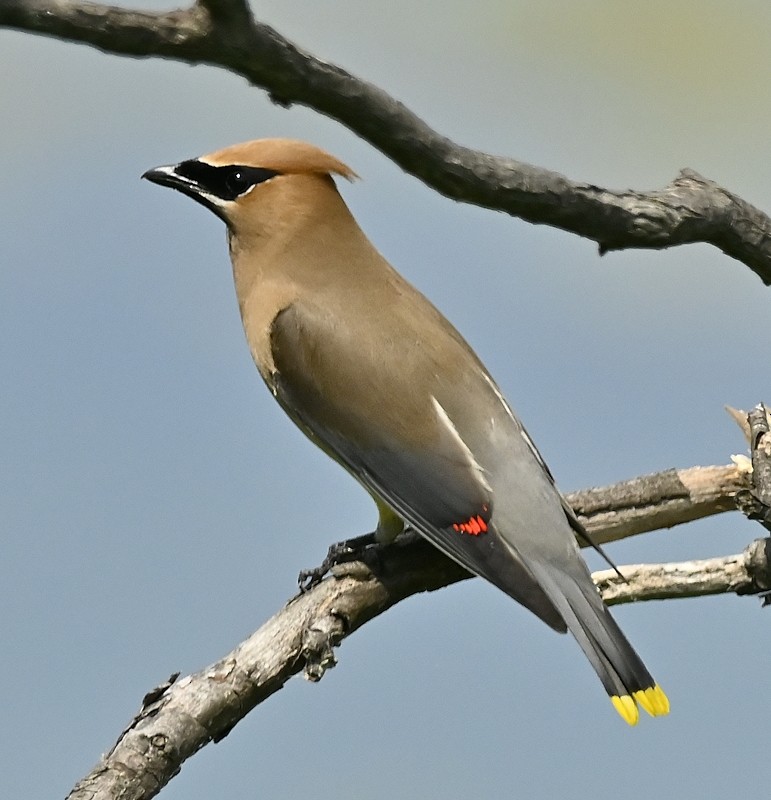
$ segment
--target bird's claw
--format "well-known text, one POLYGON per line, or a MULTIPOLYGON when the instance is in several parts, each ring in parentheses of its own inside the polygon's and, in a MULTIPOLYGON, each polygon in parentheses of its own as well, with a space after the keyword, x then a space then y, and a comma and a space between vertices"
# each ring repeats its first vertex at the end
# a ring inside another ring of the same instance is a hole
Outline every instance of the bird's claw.
POLYGON ((314 568, 300 571, 298 578, 298 586, 301 594, 305 593, 320 583, 328 572, 336 565, 358 560, 365 560, 365 551, 367 547, 376 543, 374 532, 365 535, 333 544, 329 548, 326 556, 320 565, 314 568))

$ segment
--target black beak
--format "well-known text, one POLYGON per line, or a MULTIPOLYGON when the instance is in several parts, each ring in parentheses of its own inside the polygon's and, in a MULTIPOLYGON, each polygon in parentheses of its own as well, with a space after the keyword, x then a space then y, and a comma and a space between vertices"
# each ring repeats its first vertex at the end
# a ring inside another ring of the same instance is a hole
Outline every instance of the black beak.
POLYGON ((191 195, 197 192, 199 188, 195 182, 187 178, 181 177, 176 171, 177 165, 170 165, 166 166, 162 166, 146 171, 141 177, 154 183, 176 189, 186 194, 191 195))
POLYGON ((178 169, 181 165, 168 165, 151 169, 145 172, 141 177, 153 183, 174 189, 186 195, 202 205, 227 222, 222 209, 214 200, 211 194, 197 181, 180 174, 178 169))

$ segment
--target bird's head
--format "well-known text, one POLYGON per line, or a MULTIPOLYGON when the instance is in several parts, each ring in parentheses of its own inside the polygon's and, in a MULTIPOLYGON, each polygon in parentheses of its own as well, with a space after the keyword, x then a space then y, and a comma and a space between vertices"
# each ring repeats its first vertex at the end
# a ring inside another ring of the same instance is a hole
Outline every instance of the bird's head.
POLYGON ((173 188, 189 196, 219 216, 236 235, 249 231, 264 235, 271 233, 291 219, 309 214, 330 191, 336 193, 331 176, 336 174, 351 180, 356 177, 354 172, 342 162, 316 146, 301 141, 285 139, 262 139, 234 145, 210 154, 149 170, 142 177, 157 184, 173 188))

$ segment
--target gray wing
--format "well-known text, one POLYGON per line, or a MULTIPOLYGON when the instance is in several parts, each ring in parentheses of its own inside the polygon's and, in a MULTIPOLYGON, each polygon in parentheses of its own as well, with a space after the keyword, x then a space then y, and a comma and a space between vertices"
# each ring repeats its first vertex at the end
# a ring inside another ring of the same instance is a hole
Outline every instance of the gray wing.
POLYGON ((566 630, 562 618, 527 568, 500 536, 492 519, 495 501, 484 472, 462 440, 444 422, 433 401, 431 382, 436 366, 422 350, 406 354, 403 342, 378 343, 378 353, 368 352, 368 342, 351 338, 349 330, 311 305, 293 305, 278 314, 271 329, 272 354, 276 371, 273 381, 277 399, 306 434, 434 545, 474 574, 482 576, 527 607, 557 631, 566 630))

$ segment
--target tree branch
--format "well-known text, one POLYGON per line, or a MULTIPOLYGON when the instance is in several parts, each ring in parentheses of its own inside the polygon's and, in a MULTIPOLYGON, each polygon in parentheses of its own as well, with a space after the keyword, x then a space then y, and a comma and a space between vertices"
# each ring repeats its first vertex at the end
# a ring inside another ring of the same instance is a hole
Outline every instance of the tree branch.
POLYGON ((612 605, 632 602, 704 596, 728 593, 735 593, 740 595, 764 593, 771 587, 771 539, 760 539, 753 542, 740 554, 695 561, 672 563, 636 565, 623 566, 620 570, 627 581, 622 581, 614 570, 605 570, 593 573, 593 578, 608 605, 612 605))
POLYGON ((602 544, 649 531, 666 528, 736 508, 735 499, 737 493, 748 490, 752 484, 750 469, 735 465, 673 469, 621 482, 608 487, 588 489, 566 495, 568 500, 595 541, 602 544))
POLYGON ((662 249, 686 243, 707 242, 748 266, 767 285, 771 285, 771 218, 721 186, 686 168, 666 187, 651 192, 614 191, 590 184, 571 181, 558 173, 462 147, 430 128, 424 121, 381 89, 303 51, 267 25, 254 21, 244 0, 201 0, 187 10, 153 14, 65 0, 4 0, 0 5, 0 26, 86 43, 112 53, 142 57, 156 56, 223 67, 266 90, 275 102, 287 106, 297 102, 339 121, 381 151, 406 171, 447 197, 507 213, 533 223, 550 225, 596 241, 601 253, 626 248, 662 249))
MULTIPOLYGON (((183 762, 209 742, 221 740, 251 710, 283 686, 290 677, 302 671, 307 679, 317 681, 336 663, 333 648, 354 631, 395 604, 416 593, 435 590, 471 576, 417 535, 408 533, 392 545, 378 549, 377 574, 358 561, 334 568, 333 575, 309 592, 294 599, 224 658, 199 672, 177 680, 177 675, 145 697, 142 707, 107 755, 72 791, 68 800, 149 800, 178 772, 183 762)), ((571 502, 587 511, 584 519, 603 543, 661 526, 669 526, 730 509, 735 494, 751 485, 748 472, 735 466, 672 470, 601 489, 593 489, 571 495, 571 502)), ((732 592, 744 594, 766 591, 771 585, 769 539, 751 544, 743 554, 697 562, 621 567, 629 580, 623 583, 610 571, 596 574, 608 603, 732 592)))

